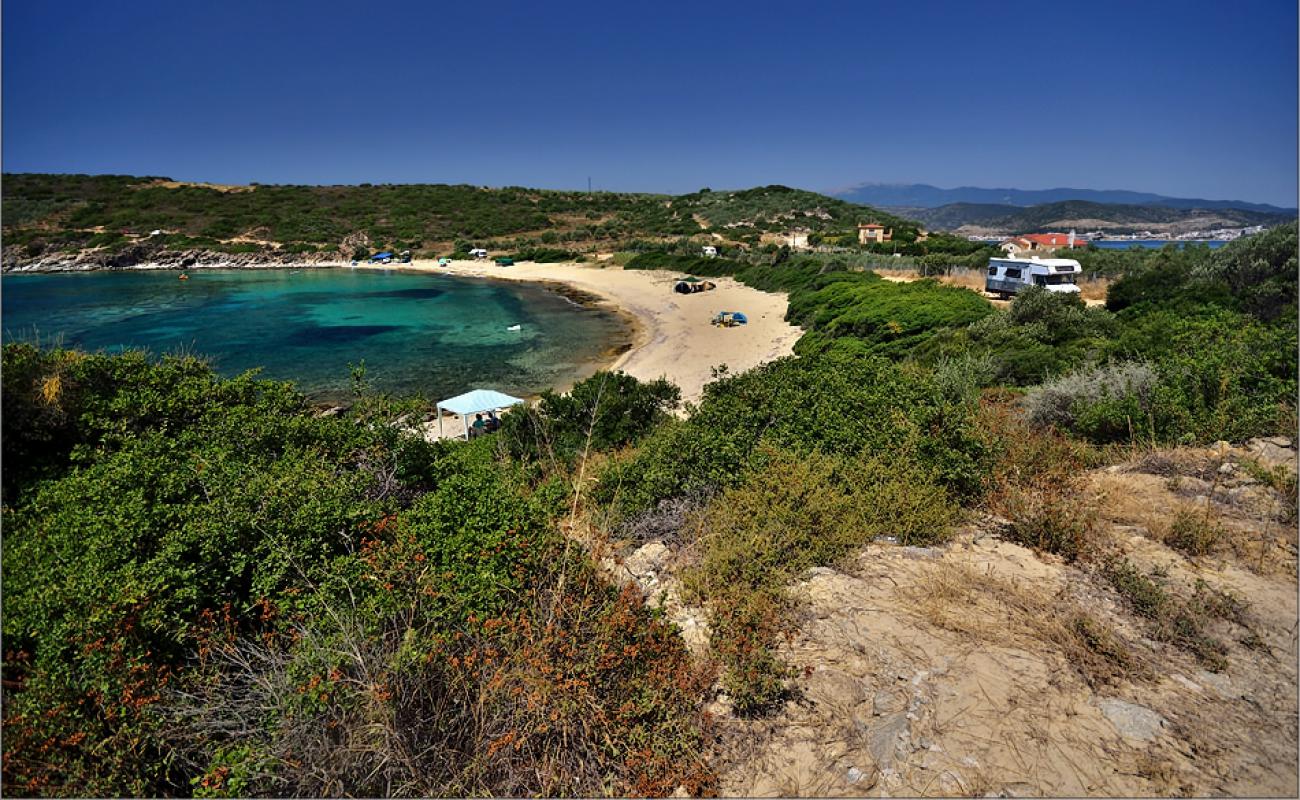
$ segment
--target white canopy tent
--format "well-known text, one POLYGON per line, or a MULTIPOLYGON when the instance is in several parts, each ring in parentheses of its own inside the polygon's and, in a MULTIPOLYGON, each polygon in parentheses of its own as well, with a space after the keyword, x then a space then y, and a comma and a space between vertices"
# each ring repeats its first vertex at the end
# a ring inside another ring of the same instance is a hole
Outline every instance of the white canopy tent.
POLYGON ((436 403, 439 419, 439 435, 441 439, 444 435, 443 420, 443 413, 446 412, 461 416, 465 423, 465 439, 468 440, 470 427, 467 417, 472 414, 501 409, 526 402, 522 399, 493 390, 477 389, 436 403))

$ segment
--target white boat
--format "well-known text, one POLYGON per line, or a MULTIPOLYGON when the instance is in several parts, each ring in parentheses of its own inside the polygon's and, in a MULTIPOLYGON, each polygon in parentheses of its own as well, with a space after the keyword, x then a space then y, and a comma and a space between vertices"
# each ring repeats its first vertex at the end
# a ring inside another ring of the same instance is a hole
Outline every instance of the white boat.
POLYGON ((517 324, 507 327, 507 331, 520 331, 522 327, 521 324, 517 324))

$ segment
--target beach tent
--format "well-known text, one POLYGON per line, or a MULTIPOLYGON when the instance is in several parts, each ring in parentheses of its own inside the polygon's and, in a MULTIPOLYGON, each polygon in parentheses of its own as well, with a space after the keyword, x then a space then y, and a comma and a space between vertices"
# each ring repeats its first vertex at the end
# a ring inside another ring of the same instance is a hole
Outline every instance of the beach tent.
POLYGON ((384 251, 386 252, 379 253, 371 257, 370 261, 381 261, 393 258, 393 253, 390 251, 384 251))
POLYGON ((524 400, 493 390, 477 389, 436 403, 439 419, 439 436, 443 437, 443 412, 448 412, 462 417, 465 421, 465 439, 468 440, 470 427, 467 417, 472 414, 493 411, 524 403, 524 400))

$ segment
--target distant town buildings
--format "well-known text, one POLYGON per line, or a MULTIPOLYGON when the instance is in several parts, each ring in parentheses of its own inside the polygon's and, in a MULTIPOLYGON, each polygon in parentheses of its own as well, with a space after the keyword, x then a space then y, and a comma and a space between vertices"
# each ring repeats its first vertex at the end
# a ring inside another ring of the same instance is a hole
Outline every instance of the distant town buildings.
POLYGON ((872 223, 864 223, 858 225, 858 238, 859 244, 876 243, 880 243, 892 240, 892 228, 886 230, 883 225, 872 223))
POLYGON ((1000 249, 1011 257, 1049 256, 1062 249, 1087 248, 1088 242, 1072 233, 1028 234, 1005 240, 1000 245, 1000 249))

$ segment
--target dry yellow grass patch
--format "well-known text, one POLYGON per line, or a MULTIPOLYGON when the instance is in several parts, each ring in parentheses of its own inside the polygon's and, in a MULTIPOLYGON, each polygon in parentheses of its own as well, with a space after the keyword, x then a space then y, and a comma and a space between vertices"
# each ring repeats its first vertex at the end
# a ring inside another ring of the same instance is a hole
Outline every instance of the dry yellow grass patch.
POLYGON ((1093 616, 1066 595, 1026 581, 1016 581, 958 564, 942 562, 899 592, 930 625, 967 637, 1004 646, 1015 645, 1032 651, 1045 645, 1060 652, 1066 662, 1076 667, 1090 685, 1096 686, 1138 676, 1146 669, 1134 650, 1107 624, 1093 616))
POLYGON ((1107 296, 1110 284, 1109 279, 1103 278, 1098 278, 1091 280, 1084 280, 1079 282, 1081 297, 1086 301, 1100 301, 1104 302, 1107 296))
POLYGON ((190 187, 209 189, 224 193, 253 192, 257 187, 249 185, 230 185, 201 182, 169 181, 156 181, 146 185, 172 189, 190 187))
POLYGON ((46 405, 55 405, 58 401, 62 393, 62 380, 60 375, 56 374, 45 377, 42 381, 41 388, 42 398, 46 405))

